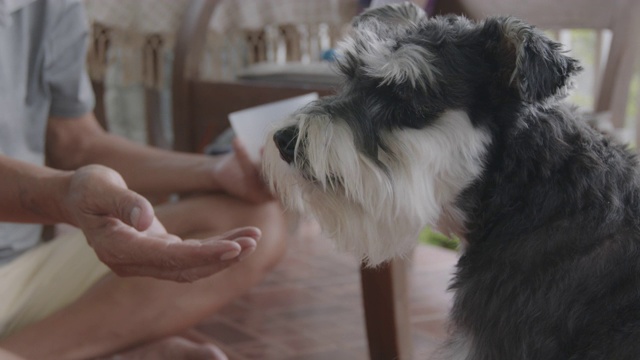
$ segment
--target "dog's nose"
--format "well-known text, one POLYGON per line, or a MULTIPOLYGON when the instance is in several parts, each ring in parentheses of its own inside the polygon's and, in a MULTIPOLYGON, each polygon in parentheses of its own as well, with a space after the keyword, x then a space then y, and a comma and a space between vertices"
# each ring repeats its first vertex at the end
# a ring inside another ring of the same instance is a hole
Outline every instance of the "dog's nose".
POLYGON ((273 139, 280 153, 281 158, 288 163, 294 162, 295 152, 295 147, 297 142, 298 134, 298 130, 296 126, 290 126, 277 131, 273 134, 273 139))

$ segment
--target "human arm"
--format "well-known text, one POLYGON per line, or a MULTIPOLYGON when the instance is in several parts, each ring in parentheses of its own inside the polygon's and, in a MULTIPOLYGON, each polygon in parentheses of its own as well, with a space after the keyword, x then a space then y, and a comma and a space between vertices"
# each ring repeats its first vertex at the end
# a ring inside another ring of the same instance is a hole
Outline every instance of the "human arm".
POLYGON ((0 194, 0 221, 51 224, 62 222, 69 222, 69 213, 63 207, 64 194, 68 191, 70 179, 72 172, 58 171, 44 167, 40 167, 19 161, 0 155, 0 186, 3 190, 0 194))
POLYGON ((256 166, 250 163, 242 151, 219 157, 173 152, 141 145, 106 132, 98 124, 92 111, 95 101, 90 80, 86 70, 86 58, 89 30, 82 2, 66 1, 55 2, 60 7, 51 30, 47 32, 48 39, 45 43, 44 54, 43 80, 51 99, 46 134, 46 145, 47 159, 52 167, 67 170, 73 170, 87 164, 102 164, 118 171, 134 191, 150 195, 163 195, 174 193, 221 191, 252 202, 263 202, 272 198, 261 180, 256 166))
POLYGON ((239 259, 242 254, 247 254, 255 249, 261 231, 252 227, 236 229, 222 235, 202 240, 183 240, 167 233, 155 217, 153 207, 145 198, 128 189, 119 174, 103 166, 87 166, 75 171, 62 171, 36 166, 0 156, 0 210, 0 220, 15 222, 53 223, 64 222, 80 227, 99 258, 117 274, 124 276, 147 276, 178 281, 191 281, 208 276, 228 266, 239 259))
POLYGON ((52 166, 62 169, 74 169, 87 164, 96 163, 110 167, 118 171, 133 190, 147 194, 188 193, 192 192, 221 191, 252 202, 262 202, 273 199, 262 180, 257 165, 252 163, 243 147, 238 143, 233 144, 235 151, 229 154, 220 156, 207 156, 199 154, 190 154, 164 150, 137 144, 116 135, 107 133, 100 126, 91 112, 78 117, 53 117, 49 119, 47 130, 47 156, 52 166))

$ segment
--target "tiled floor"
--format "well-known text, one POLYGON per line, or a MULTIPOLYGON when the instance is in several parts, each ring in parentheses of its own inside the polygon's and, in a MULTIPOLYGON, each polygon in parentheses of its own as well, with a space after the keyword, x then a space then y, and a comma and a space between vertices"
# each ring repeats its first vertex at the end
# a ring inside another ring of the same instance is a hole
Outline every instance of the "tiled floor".
MULTIPOLYGON (((351 360, 368 359, 368 353, 361 299, 359 272, 355 261, 346 255, 336 253, 328 240, 322 238, 315 224, 304 224, 304 236, 290 245, 287 256, 265 280, 262 284, 221 311, 215 316, 201 323, 197 328, 222 348, 232 360, 351 360)), ((428 246, 420 246, 415 253, 410 278, 410 305, 415 359, 426 359, 442 340, 446 333, 445 320, 451 297, 445 290, 456 260, 455 252, 428 246)))

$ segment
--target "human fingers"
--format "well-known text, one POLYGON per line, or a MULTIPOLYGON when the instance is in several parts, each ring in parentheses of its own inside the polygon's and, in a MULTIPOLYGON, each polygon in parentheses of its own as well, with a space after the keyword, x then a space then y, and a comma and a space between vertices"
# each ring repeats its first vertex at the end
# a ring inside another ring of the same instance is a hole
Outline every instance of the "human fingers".
POLYGON ((232 143, 233 148, 240 165, 243 171, 247 174, 252 174, 256 175, 259 174, 258 168, 257 164, 253 162, 250 157, 246 148, 242 142, 237 138, 235 138, 232 143))
POLYGON ((171 235, 140 236, 136 241, 137 250, 130 253, 136 255, 130 257, 130 264, 139 264, 169 270, 183 270, 230 260, 239 256, 247 246, 255 248, 256 244, 255 239, 248 237, 237 238, 233 241, 217 238, 206 241, 191 239, 183 240, 171 235))
POLYGON ((176 236, 168 234, 153 234, 141 233, 116 219, 104 219, 102 224, 93 229, 83 229, 92 247, 101 261, 110 267, 117 275, 130 276, 136 275, 126 271, 129 266, 144 266, 157 269, 159 274, 164 270, 180 270, 229 260, 239 256, 243 249, 239 242, 215 238, 204 242, 197 240, 183 240, 176 236))
POLYGON ((234 151, 238 160, 238 162, 242 171, 250 182, 253 192, 253 196, 251 196, 251 200, 255 202, 261 202, 271 200, 274 198, 272 193, 269 190, 261 174, 259 164, 253 162, 250 157, 245 147, 237 137, 233 142, 234 151))
POLYGON ((261 231, 259 228, 252 226, 247 226, 245 227, 241 227, 230 230, 222 234, 211 237, 212 238, 218 238, 222 239, 233 240, 239 237, 250 237, 258 241, 259 241, 262 235, 261 231))
POLYGON ((154 217, 154 219, 151 224, 148 228, 144 230, 145 233, 150 234, 167 234, 167 231, 163 224, 159 221, 157 217, 154 217))
POLYGON ((122 276, 147 276, 165 280, 169 280, 177 282, 192 282, 212 275, 227 268, 232 265, 244 259, 252 253, 253 253, 256 247, 254 238, 240 238, 235 241, 242 246, 242 250, 234 252, 233 256, 227 259, 220 259, 220 261, 207 263, 203 265, 184 268, 175 268, 172 266, 164 266, 160 267, 156 266, 137 265, 123 266, 119 275, 122 276))
MULTIPOLYGON (((236 137, 233 142, 234 151, 238 160, 240 166, 244 174, 255 183, 254 186, 259 190, 263 191, 266 189, 266 185, 262 178, 260 165, 252 160, 246 148, 242 142, 236 137)), ((268 197, 271 194, 267 192, 265 193, 268 197)))
POLYGON ((132 191, 128 190, 124 190, 115 192, 113 201, 116 209, 115 216, 124 223, 133 227, 139 231, 143 231, 147 229, 154 223, 156 228, 160 225, 155 218, 155 215, 153 207, 147 199, 132 191))
POLYGON ((113 214, 116 218, 140 231, 147 229, 152 225, 155 219, 154 209, 150 202, 144 197, 128 189, 124 181, 120 175, 114 171, 110 171, 110 176, 103 177, 107 183, 103 191, 105 198, 104 205, 109 214, 113 214), (115 209, 109 209, 108 205, 112 205, 115 209))
POLYGON ((67 204, 77 224, 82 227, 84 221, 96 220, 91 215, 115 217, 139 230, 144 230, 152 224, 154 217, 154 210, 149 201, 140 195, 128 189, 126 184, 120 175, 115 171, 107 167, 96 165, 90 165, 81 168, 74 173, 71 180, 67 204))
POLYGON ((223 260, 231 259, 237 256, 246 257, 250 253, 254 251, 262 235, 261 230, 258 228, 251 226, 236 228, 219 235, 196 239, 185 239, 184 242, 197 242, 201 244, 215 244, 221 241, 232 241, 239 245, 238 249, 227 252, 220 258, 223 260))

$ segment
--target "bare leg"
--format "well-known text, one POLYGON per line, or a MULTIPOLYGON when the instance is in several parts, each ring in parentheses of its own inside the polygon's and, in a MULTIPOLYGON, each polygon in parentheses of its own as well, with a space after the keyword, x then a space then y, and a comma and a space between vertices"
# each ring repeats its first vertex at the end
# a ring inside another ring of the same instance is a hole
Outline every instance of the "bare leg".
POLYGON ((136 347, 132 349, 123 351, 115 355, 97 359, 95 360, 174 360, 178 359, 189 360, 228 360, 228 358, 217 346, 213 344, 202 334, 194 330, 190 330, 178 336, 172 336, 155 341, 136 347))
POLYGON ((119 353, 119 354, 98 359, 99 360, 174 360, 178 359, 187 360, 228 360, 228 358, 219 348, 212 344, 200 343, 191 340, 180 336, 171 336, 119 353))
POLYGON ((17 356, 17 355, 10 353, 7 352, 2 349, 0 349, 0 359, 3 360, 24 360, 26 359, 17 356))
POLYGON ((257 206, 222 195, 189 199, 159 208, 156 213, 169 232, 182 236, 192 236, 196 234, 217 233, 240 226, 253 225, 262 229, 263 237, 259 243, 255 253, 240 263, 209 278, 189 284, 181 284, 145 278, 122 278, 107 276, 77 301, 40 322, 31 325, 0 342, 0 347, 30 359, 84 359, 113 353, 133 346, 179 333, 211 314, 258 283, 266 272, 274 266, 284 253, 287 224, 281 207, 275 202, 257 206))

